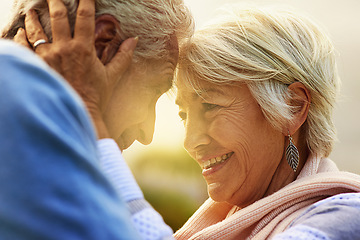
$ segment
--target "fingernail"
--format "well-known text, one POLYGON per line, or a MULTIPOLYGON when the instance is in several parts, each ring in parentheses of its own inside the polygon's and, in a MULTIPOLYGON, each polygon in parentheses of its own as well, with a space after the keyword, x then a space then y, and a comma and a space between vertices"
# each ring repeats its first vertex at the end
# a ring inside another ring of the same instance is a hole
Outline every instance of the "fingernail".
POLYGON ((122 45, 122 49, 125 51, 133 51, 135 49, 138 42, 139 37, 137 36, 138 37, 126 39, 123 43, 122 45))

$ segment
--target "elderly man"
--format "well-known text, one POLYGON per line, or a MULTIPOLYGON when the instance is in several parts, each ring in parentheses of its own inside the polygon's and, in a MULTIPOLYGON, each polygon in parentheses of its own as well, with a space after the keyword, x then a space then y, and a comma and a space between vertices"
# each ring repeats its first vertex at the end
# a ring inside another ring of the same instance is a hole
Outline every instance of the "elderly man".
POLYGON ((158 98, 171 87, 172 79, 178 56, 178 44, 192 33, 192 20, 187 9, 180 0, 139 1, 135 0, 96 0, 96 12, 93 0, 81 0, 76 11, 78 1, 48 0, 48 6, 44 0, 28 1, 16 1, 13 19, 3 33, 4 38, 14 38, 19 43, 31 48, 68 81, 82 99, 83 103, 65 81, 32 53, 5 41, 0 42, 0 120, 0 165, 0 239, 137 239, 141 238, 158 239, 171 236, 171 231, 162 221, 161 217, 144 201, 143 196, 121 156, 117 145, 123 150, 130 146, 135 139, 147 145, 152 139, 155 116, 155 105, 158 98), (96 130, 98 142, 88 117, 89 112, 96 130), (136 44, 133 60, 130 59, 136 44), (83 102, 88 111, 84 111, 83 102))

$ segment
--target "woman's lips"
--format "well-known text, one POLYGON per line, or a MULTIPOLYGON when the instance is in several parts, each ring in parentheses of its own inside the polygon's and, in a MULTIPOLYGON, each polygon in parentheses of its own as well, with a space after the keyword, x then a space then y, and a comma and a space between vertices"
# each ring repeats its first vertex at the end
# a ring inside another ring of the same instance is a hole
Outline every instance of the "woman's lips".
POLYGON ((215 157, 203 162, 201 165, 201 166, 203 169, 207 169, 222 163, 232 156, 233 152, 225 154, 224 154, 220 156, 215 157))
POLYGON ((203 167, 203 172, 202 172, 204 176, 207 175, 208 175, 220 169, 225 163, 233 154, 233 152, 229 152, 231 153, 224 154, 220 156, 214 158, 208 159, 210 160, 204 161, 201 165, 202 169, 203 167))

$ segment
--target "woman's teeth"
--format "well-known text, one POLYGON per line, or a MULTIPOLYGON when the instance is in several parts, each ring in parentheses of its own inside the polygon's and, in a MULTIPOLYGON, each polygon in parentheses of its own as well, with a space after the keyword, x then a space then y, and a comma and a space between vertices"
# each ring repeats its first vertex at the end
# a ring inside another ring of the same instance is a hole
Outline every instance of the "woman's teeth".
POLYGON ((218 164, 222 163, 232 156, 233 152, 232 153, 228 153, 221 156, 216 157, 208 160, 202 163, 202 167, 203 169, 207 169, 212 167, 218 164))

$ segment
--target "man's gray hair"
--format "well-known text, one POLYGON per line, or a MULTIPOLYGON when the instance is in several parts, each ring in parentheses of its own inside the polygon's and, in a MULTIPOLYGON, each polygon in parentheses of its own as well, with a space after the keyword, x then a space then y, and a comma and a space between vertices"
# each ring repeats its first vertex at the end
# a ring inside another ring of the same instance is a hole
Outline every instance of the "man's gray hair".
MULTIPOLYGON (((182 0, 149 0, 145 1, 133 0, 96 0, 96 17, 107 13, 113 16, 120 22, 121 30, 123 39, 138 36, 139 38, 137 49, 134 54, 134 59, 160 59, 169 53, 167 47, 171 36, 177 36, 179 43, 191 36, 194 30, 194 26, 193 19, 189 10, 184 4, 182 0)), ((31 9, 35 9, 39 16, 40 20, 49 39, 51 40, 51 27, 48 6, 46 0, 15 0, 11 19, 2 32, 2 37, 12 39, 16 34, 19 28, 24 26, 25 13, 31 9)), ((76 12, 78 0, 63 0, 68 10, 70 25, 73 31, 76 16, 76 12)))

